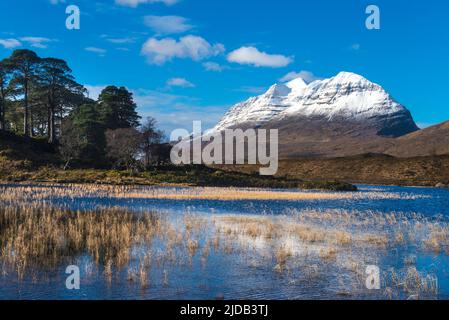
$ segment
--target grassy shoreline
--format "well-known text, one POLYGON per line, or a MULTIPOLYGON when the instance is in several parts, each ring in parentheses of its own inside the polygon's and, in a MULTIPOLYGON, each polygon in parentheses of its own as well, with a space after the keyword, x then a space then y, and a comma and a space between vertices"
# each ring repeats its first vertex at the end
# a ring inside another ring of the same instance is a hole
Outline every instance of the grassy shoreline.
POLYGON ((56 154, 51 145, 35 139, 21 137, 5 133, 0 133, 0 181, 9 182, 39 182, 62 183, 86 183, 120 185, 169 186, 247 187, 261 188, 302 189, 314 189, 336 191, 355 191, 356 187, 339 179, 305 179, 261 176, 257 173, 232 172, 205 166, 163 166, 155 167, 150 170, 134 172, 123 170, 113 170, 85 168, 62 170, 63 164, 56 154))
POLYGON ((47 182, 70 183, 90 183, 124 185, 177 186, 206 186, 274 188, 296 188, 338 191, 354 191, 354 184, 430 187, 449 187, 449 155, 444 155, 410 158, 399 158, 378 154, 369 154, 340 158, 300 158, 280 160, 278 174, 274 177, 261 177, 258 173, 259 167, 252 165, 197 167, 159 167, 149 171, 134 173, 127 171, 114 170, 84 169, 61 170, 63 165, 52 146, 40 140, 22 137, 0 132, 0 181, 11 182, 47 182))
POLYGON ((16 182, 58 183, 65 184, 69 183, 86 184, 90 183, 112 185, 169 186, 181 186, 186 187, 190 186, 203 187, 236 187, 261 188, 298 189, 338 191, 357 191, 356 187, 348 183, 337 181, 309 181, 297 179, 289 179, 277 177, 266 177, 255 174, 251 174, 223 171, 201 166, 175 167, 170 166, 158 168, 150 171, 135 172, 116 170, 85 169, 67 170, 66 171, 54 168, 46 167, 30 171, 26 171, 18 170, 7 172, 0 170, 0 180, 5 183, 16 182))

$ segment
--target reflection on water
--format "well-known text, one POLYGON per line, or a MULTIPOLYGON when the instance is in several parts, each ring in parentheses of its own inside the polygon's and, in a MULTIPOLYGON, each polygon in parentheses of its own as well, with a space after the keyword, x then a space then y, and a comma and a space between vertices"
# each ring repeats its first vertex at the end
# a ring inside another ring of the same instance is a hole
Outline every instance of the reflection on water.
MULTIPOLYGON (((0 277, 0 299, 214 299, 376 299, 395 298, 449 299, 448 253, 449 235, 449 190, 426 188, 416 188, 359 186, 360 192, 353 196, 328 200, 249 200, 227 201, 198 199, 191 200, 152 199, 133 197, 109 197, 93 193, 74 197, 59 196, 39 200, 47 206, 53 205, 75 210, 89 210, 104 207, 119 207, 138 212, 158 211, 164 224, 152 234, 151 241, 134 241, 125 266, 96 260, 93 254, 81 251, 64 259, 64 263, 44 268, 31 265, 23 277, 18 277, 17 270, 5 269, 5 258, 1 259, 4 273, 0 277), (68 291, 65 286, 67 264, 79 265, 81 272, 81 290, 68 291), (367 264, 380 266, 381 289, 370 291, 365 286, 367 264)), ((9 190, 24 186, 8 186, 9 190)))

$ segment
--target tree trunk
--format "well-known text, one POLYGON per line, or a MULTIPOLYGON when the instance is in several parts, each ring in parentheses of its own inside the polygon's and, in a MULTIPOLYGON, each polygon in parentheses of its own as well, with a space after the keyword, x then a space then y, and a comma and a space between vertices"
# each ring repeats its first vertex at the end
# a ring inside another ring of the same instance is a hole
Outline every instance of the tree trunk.
POLYGON ((0 100, 0 131, 4 131, 6 130, 5 125, 5 105, 2 100, 1 102, 0 100))
POLYGON ((29 117, 28 98, 28 84, 26 80, 24 87, 24 125, 23 132, 25 136, 30 136, 30 132, 29 127, 30 129, 29 121, 29 117))
POLYGON ((34 137, 35 134, 34 127, 35 124, 33 114, 33 106, 28 105, 29 119, 29 135, 30 137, 34 137))
POLYGON ((6 125, 5 121, 6 113, 6 92, 4 80, 2 78, 2 81, 0 89, 0 131, 6 131, 6 125))
POLYGON ((147 145, 145 148, 145 168, 148 169, 150 165, 150 153, 149 148, 147 145))
POLYGON ((69 168, 69 165, 72 159, 71 158, 67 160, 63 168, 64 172, 65 171, 69 168))
POLYGON ((50 144, 51 138, 51 134, 52 136, 51 129, 51 109, 48 105, 47 108, 47 140, 50 144))
POLYGON ((48 142, 51 143, 51 144, 55 142, 55 110, 54 103, 53 94, 48 95, 48 104, 47 108, 48 112, 47 128, 48 142))
POLYGON ((55 141, 55 117, 54 108, 51 106, 49 110, 49 119, 48 130, 49 132, 48 137, 49 143, 54 143, 55 141))

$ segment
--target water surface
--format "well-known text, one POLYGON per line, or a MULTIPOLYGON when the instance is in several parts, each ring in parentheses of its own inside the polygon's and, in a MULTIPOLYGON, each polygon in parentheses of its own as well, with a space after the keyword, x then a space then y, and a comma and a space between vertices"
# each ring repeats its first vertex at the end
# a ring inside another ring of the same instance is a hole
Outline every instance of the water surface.
MULTIPOLYGON (((391 270, 404 275, 412 265, 423 277, 436 277, 438 288, 438 294, 423 292, 417 297, 410 292, 400 292, 392 298, 403 299, 412 298, 435 299, 449 299, 449 258, 447 252, 435 252, 424 250, 419 246, 403 244, 397 247, 373 250, 353 248, 350 257, 357 257, 359 266, 378 265, 382 274, 382 286, 380 290, 368 290, 364 285, 363 272, 348 272, 346 260, 349 256, 346 252, 334 260, 324 261, 311 255, 292 257, 288 263, 288 271, 280 272, 276 268, 275 254, 262 255, 260 250, 247 250, 245 246, 234 248, 232 254, 212 249, 206 259, 199 253, 188 259, 179 259, 174 263, 164 261, 152 264, 149 273, 148 286, 144 287, 137 281, 130 281, 127 269, 116 270, 111 280, 104 277, 104 265, 94 265, 88 255, 73 257, 71 263, 81 268, 81 290, 67 290, 65 285, 66 277, 64 264, 53 270, 37 270, 19 280, 14 273, 0 275, 0 299, 212 299, 216 298, 239 299, 384 299, 389 297, 391 270)), ((433 221, 445 221, 449 216, 449 190, 445 189, 359 185, 358 196, 350 199, 330 200, 278 201, 256 200, 223 201, 213 200, 165 200, 130 198, 113 198, 89 196, 76 198, 56 197, 48 200, 52 205, 68 207, 72 209, 87 210, 100 206, 125 207, 135 211, 153 210, 165 215, 170 221, 178 221, 180 216, 193 214, 206 217, 235 215, 248 216, 291 216, 307 210, 330 212, 337 210, 344 212, 352 212, 358 217, 396 213, 411 220, 421 217, 433 221), (390 195, 383 198, 371 198, 372 193, 390 195)), ((152 249, 155 261, 164 254, 164 244, 154 243, 152 249)), ((208 231, 196 235, 201 248, 208 240, 208 231)), ((139 254, 134 254, 130 266, 139 266, 139 254)), ((253 244, 245 244, 252 248, 253 244)), ((11 184, 10 188, 18 187, 11 184)))

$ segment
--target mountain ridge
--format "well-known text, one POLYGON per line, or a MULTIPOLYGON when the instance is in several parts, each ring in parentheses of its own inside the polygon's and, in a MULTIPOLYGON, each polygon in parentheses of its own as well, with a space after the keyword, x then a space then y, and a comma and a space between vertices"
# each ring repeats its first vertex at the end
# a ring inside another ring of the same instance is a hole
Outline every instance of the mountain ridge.
POLYGON ((245 101, 237 104, 230 109, 212 131, 220 131, 224 129, 244 125, 262 126, 271 122, 280 122, 292 117, 301 118, 312 118, 321 117, 326 121, 340 120, 361 121, 368 121, 372 122, 378 120, 378 133, 382 136, 399 136, 419 130, 410 113, 404 106, 398 103, 379 85, 374 83, 359 75, 349 72, 341 72, 334 77, 326 79, 313 81, 308 83, 301 78, 297 78, 284 84, 273 84, 266 93, 256 97, 252 97, 245 101), (395 126, 395 119, 401 121, 403 125, 395 126))
POLYGON ((246 129, 255 128, 279 130, 279 144, 280 156, 284 158, 301 157, 342 157, 368 153, 384 153, 402 157, 401 152, 408 156, 427 155, 427 152, 400 147, 400 143, 413 144, 414 138, 398 139, 421 131, 407 108, 398 102, 380 85, 372 82, 360 75, 349 72, 340 72, 335 76, 327 79, 317 80, 308 83, 301 78, 282 84, 274 84, 263 94, 234 105, 208 134, 234 128, 246 129))

